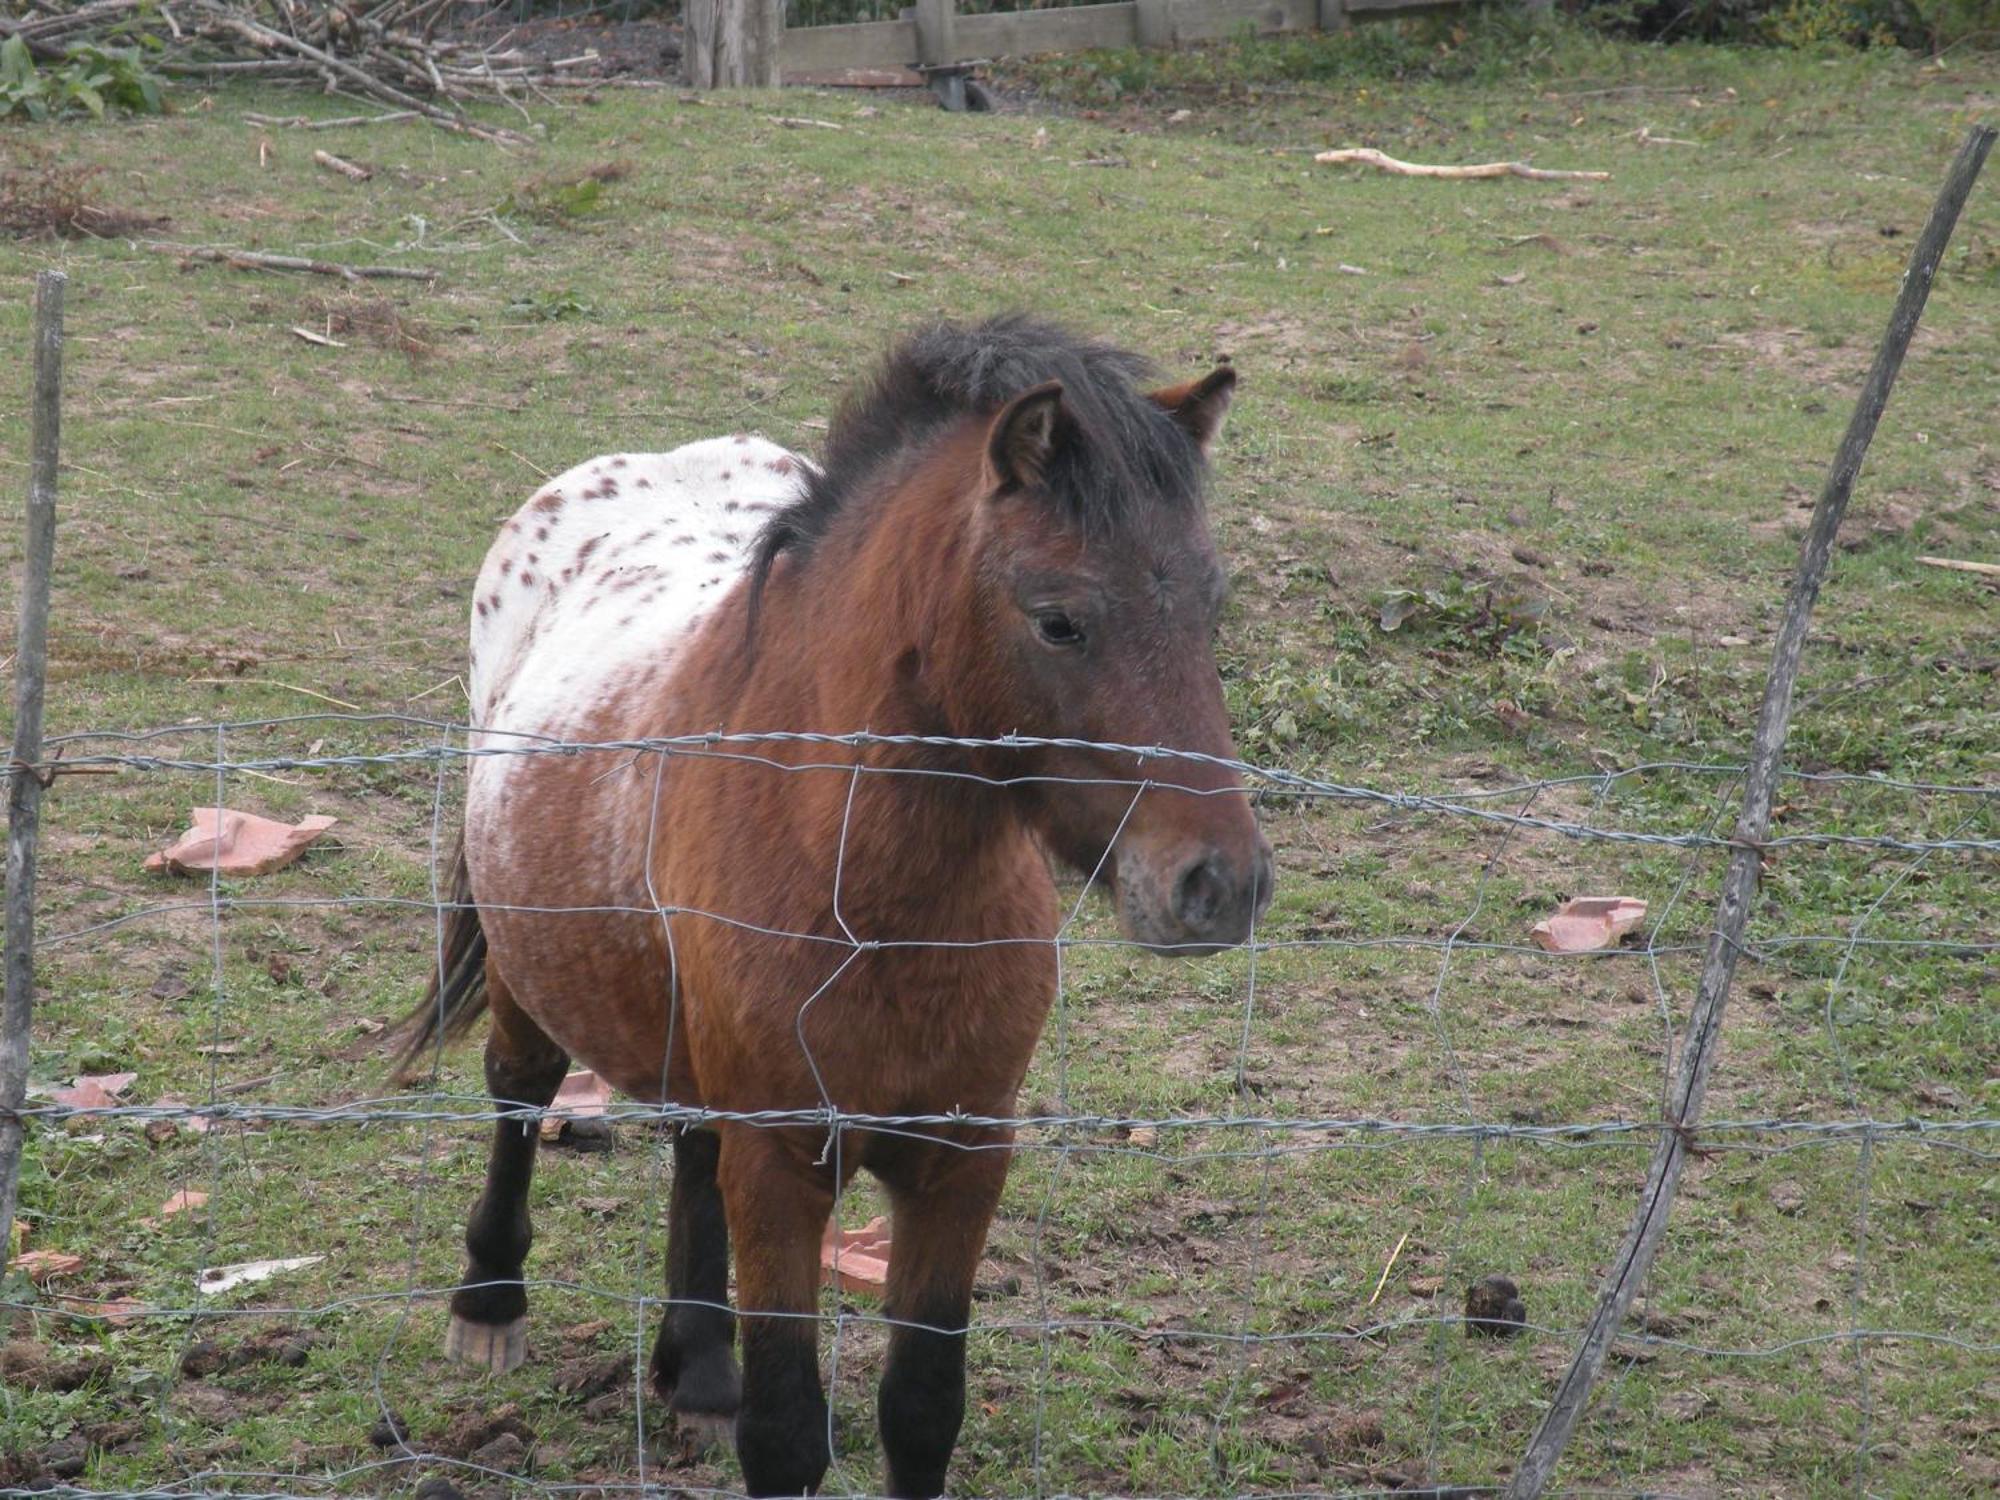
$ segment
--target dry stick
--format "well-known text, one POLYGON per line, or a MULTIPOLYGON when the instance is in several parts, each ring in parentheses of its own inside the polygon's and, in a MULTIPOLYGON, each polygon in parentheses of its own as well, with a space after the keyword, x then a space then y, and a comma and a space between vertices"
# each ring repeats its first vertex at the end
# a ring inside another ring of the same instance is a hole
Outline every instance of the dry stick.
POLYGON ((1505 1500, 1533 1500, 1541 1494, 1580 1416, 1638 1288, 1644 1283, 1666 1227, 1717 1049, 1727 997, 1755 893, 1805 636, 1852 487, 1914 333, 1945 245, 1996 136, 1992 128, 1978 124, 1969 133, 1915 246, 1899 297, 1806 534, 1759 712, 1732 851, 1671 1095, 1667 1123, 1654 1150, 1641 1200, 1614 1268, 1607 1277, 1583 1339, 1505 1493, 1505 1500))
POLYGON ((1960 571, 1986 576, 2000 577, 2000 564, 1929 556, 1918 556, 1915 560, 1920 564, 1938 568, 1960 571))
POLYGON ((247 112, 242 117, 246 122, 263 126, 316 130, 323 130, 397 122, 421 118, 414 110, 399 110, 380 114, 348 116, 319 120, 304 116, 273 116, 247 112))
POLYGON ((373 170, 322 150, 315 150, 312 154, 312 160, 318 165, 358 182, 366 182, 373 177, 373 170))
POLYGON ((65 274, 47 269, 38 274, 34 318, 34 386, 25 561, 15 672, 15 733, 9 779, 5 904, 4 1008, 0 1008, 0 1272, 10 1256, 25 1128, 19 1112, 26 1096, 34 993, 33 946, 37 841, 42 782, 32 769, 41 758, 50 584, 52 569, 58 472, 65 274))
POLYGON ((294 271, 341 277, 350 280, 370 278, 434 281, 440 273, 432 269, 372 266, 353 266, 298 257, 240 250, 178 245, 170 242, 140 241, 140 248, 149 252, 229 265, 237 268, 294 271))
POLYGON ((1583 180, 1588 181, 1609 181, 1610 173, 1597 171, 1543 169, 1512 161, 1459 166, 1418 164, 1401 161, 1373 148, 1351 148, 1322 151, 1313 157, 1317 163, 1369 165, 1397 175, 1455 179, 1482 179, 1512 176, 1541 181, 1583 180))

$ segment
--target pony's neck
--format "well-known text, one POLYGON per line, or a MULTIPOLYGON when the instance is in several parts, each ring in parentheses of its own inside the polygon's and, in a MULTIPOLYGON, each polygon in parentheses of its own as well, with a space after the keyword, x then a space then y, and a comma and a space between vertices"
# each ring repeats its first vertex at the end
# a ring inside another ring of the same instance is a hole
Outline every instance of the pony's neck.
MULTIPOLYGON (((957 729, 944 714, 933 686, 946 666, 938 651, 966 629, 974 594, 971 519, 963 499, 976 485, 983 460, 980 428, 970 423, 863 510, 826 537, 788 590, 788 622, 807 649, 793 658, 807 675, 812 727, 832 732, 862 730, 881 735, 952 735, 957 729)), ((815 775, 821 798, 838 802, 844 843, 843 902, 885 910, 916 901, 927 913, 962 904, 977 909, 988 879, 1021 861, 1033 843, 1022 821, 1022 795, 950 773, 970 771, 973 757, 950 747, 872 746, 860 756, 868 770, 853 778, 815 775)))
POLYGON ((864 729, 877 734, 951 734, 935 685, 951 641, 962 629, 973 599, 971 516, 963 498, 977 482, 981 461, 978 427, 969 423, 894 482, 892 489, 855 510, 823 540, 794 585, 796 639, 812 643, 807 655, 814 709, 822 727, 831 730, 864 729))

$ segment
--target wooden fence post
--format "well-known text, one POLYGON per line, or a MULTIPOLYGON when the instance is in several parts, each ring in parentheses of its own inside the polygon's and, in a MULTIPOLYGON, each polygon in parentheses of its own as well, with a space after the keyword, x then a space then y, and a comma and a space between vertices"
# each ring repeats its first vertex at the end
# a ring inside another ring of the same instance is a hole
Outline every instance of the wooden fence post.
POLYGON ((917 34, 918 63, 920 67, 946 67, 958 63, 955 27, 956 14, 955 0, 916 0, 913 10, 917 34))
POLYGON ((779 83, 779 55, 784 26, 784 0, 685 0, 682 75, 688 86, 704 89, 736 87, 775 88, 779 83))
POLYGON ((1172 0, 1136 0, 1137 44, 1142 48, 1171 48, 1175 43, 1173 20, 1171 8, 1172 0))
POLYGON ((33 949, 37 842, 42 783, 35 769, 41 760, 48 617, 53 555, 60 432, 60 403, 65 275, 46 269, 37 278, 33 341, 34 386, 31 425, 26 547, 16 653, 14 741, 8 777, 8 833, 5 884, 4 1008, 0 1008, 0 1273, 9 1261, 25 1125, 19 1111, 26 1098, 34 988, 33 949))
POLYGON ((1330 32, 1344 30, 1351 24, 1347 8, 1347 0, 1318 0, 1317 9, 1317 21, 1319 29, 1330 32))

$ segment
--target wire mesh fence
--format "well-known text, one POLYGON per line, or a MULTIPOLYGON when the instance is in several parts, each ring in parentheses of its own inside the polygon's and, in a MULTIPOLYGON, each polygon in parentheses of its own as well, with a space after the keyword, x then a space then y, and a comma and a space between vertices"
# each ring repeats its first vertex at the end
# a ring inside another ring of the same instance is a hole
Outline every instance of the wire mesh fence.
MULTIPOLYGON (((1489 1485, 1504 1473, 1553 1360, 1567 1356, 1649 1147, 1672 1128, 1660 1111, 1741 768, 1662 764, 1505 785, 1391 790, 1240 764, 1279 850, 1278 901, 1243 951, 1171 967, 1123 939, 1078 882, 1057 938, 1062 988, 1019 1112, 1006 1116, 622 1103, 545 1165, 528 1280, 536 1356, 502 1394, 445 1372, 433 1352, 488 1126, 545 1112, 494 1106, 453 1056, 426 1088, 387 1090, 383 1021, 417 993, 445 912, 455 787, 472 758, 495 754, 659 763, 722 757, 748 774, 793 779, 924 774, 865 764, 904 740, 864 734, 699 735, 652 741, 480 744, 463 724, 399 715, 329 715, 65 736, 51 747, 80 833, 107 784, 164 812, 177 805, 360 808, 340 847, 256 884, 204 875, 194 891, 58 873, 43 910, 51 1043, 83 1057, 90 1017, 158 971, 183 1052, 109 1104, 29 1100, 32 1243, 89 1254, 96 1285, 9 1298, 45 1330, 117 1329, 150 1418, 134 1452, 94 1461, 152 1487, 65 1486, 80 1494, 375 1492, 429 1475, 470 1490, 729 1492, 728 1461, 690 1451, 643 1391, 661 1278, 669 1131, 704 1123, 807 1133, 830 1150, 868 1134, 1005 1129, 1017 1157, 970 1321, 974 1405, 958 1470, 978 1493, 1389 1493, 1411 1483, 1489 1485), (1554 894, 1611 880, 1654 904, 1636 943, 1582 955, 1543 951, 1522 934, 1554 894), (1493 1272, 1513 1277, 1526 1303, 1517 1337, 1493 1341, 1460 1297, 1493 1272), (312 1438, 309 1458, 256 1462, 260 1401, 312 1438), (386 950, 345 964, 361 993, 307 979, 342 945, 386 950), (1467 1424, 1466 1402, 1513 1416, 1467 1424), (232 1279, 266 1261, 268 1283, 232 1279)), ((1900 1367, 1914 1357, 1955 1390, 1991 1383, 2000 1343, 1976 1286, 1950 1286, 1962 1245, 1882 1254, 1884 1204, 1941 1201, 1990 1181, 2000 1123, 1947 1090, 1926 1104, 1868 1075, 1900 1013, 1882 995, 1905 984, 1975 1028, 1993 946, 1975 913, 1911 900, 1943 863, 1975 881, 2000 848, 1994 788, 1794 774, 1795 820, 1764 852, 1775 868, 1807 866, 1853 896, 1838 927, 1794 930, 1779 908, 1753 922, 1744 957, 1788 992, 1750 1054, 1818 1010, 1826 1075, 1758 1099, 1776 1075, 1762 1059, 1697 1135, 1705 1185, 1743 1218, 1698 1211, 1670 1248, 1581 1442, 1589 1493, 1702 1492, 1673 1454, 1676 1420, 1767 1421, 1770 1378, 1822 1382, 1856 1489, 1937 1455, 1911 1438, 1900 1367), (1755 1264, 1729 1241, 1743 1227, 1820 1236, 1840 1275, 1806 1302, 1709 1285, 1755 1264), (1687 1381, 1760 1389, 1738 1407, 1710 1391, 1683 1412, 1687 1381), (1878 1264, 1929 1289, 1874 1287, 1878 1264)), ((838 1252, 816 1319, 833 1403, 831 1492, 879 1490, 869 1415, 888 1319, 866 1289, 839 1285, 838 1252)), ((763 942, 824 945, 836 970, 903 939, 834 930, 759 932, 763 942)), ((755 920, 656 902, 621 909, 664 924, 755 920)), ((851 1227, 883 1207, 859 1178, 835 1211, 851 1227)), ((586 923, 603 907, 550 908, 586 923)))

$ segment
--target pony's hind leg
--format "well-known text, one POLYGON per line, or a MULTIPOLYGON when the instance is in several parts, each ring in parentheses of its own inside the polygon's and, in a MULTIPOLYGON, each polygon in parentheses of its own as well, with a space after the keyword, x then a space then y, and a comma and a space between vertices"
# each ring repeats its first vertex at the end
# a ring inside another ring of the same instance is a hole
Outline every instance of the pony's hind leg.
POLYGON ((892 1325, 886 1367, 878 1389, 878 1413, 890 1496, 924 1500, 940 1495, 965 1412, 965 1341, 974 1281, 985 1238, 1007 1174, 1009 1151, 998 1143, 968 1151, 944 1144, 913 1148, 919 1161, 884 1162, 883 1176, 891 1195, 893 1244, 884 1311, 892 1325))
POLYGON ((720 1139, 712 1129, 682 1129, 674 1138, 674 1174, 670 1196, 667 1275, 669 1304, 652 1354, 652 1382, 683 1429, 705 1448, 726 1438, 740 1403, 741 1381, 734 1352, 735 1320, 727 1304, 729 1239, 724 1205, 718 1181, 720 1139))
MULTIPOLYGON (((467 1267, 462 1287, 453 1296, 444 1353, 452 1360, 503 1374, 525 1362, 526 1294, 520 1278, 532 1236, 528 1210, 528 1192, 539 1136, 536 1120, 495 1121, 485 1189, 474 1208, 466 1229, 467 1267)), ((567 1071, 569 1057, 514 1002, 490 962, 487 987, 492 1026, 484 1055, 488 1091, 498 1108, 514 1106, 547 1107, 557 1092, 567 1071)))

